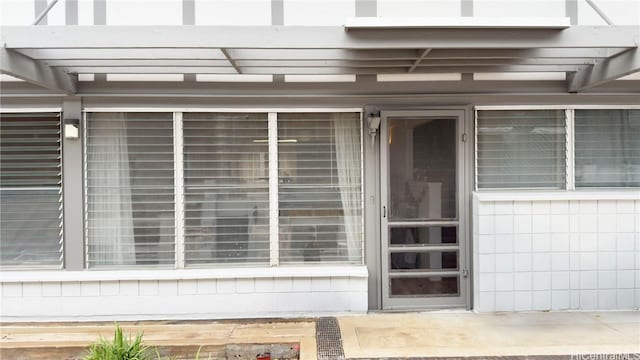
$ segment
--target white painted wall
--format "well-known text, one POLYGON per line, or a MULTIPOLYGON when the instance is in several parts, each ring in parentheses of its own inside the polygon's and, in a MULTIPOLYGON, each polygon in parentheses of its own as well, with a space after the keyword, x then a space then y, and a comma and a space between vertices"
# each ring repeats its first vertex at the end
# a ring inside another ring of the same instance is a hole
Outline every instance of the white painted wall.
POLYGON ((355 0, 284 0, 284 25, 314 26, 319 25, 334 25, 339 26, 344 25, 347 18, 355 16, 355 0))
POLYGON ((328 267, 324 270, 299 271, 264 269, 253 269, 253 273, 262 271, 264 276, 252 276, 243 268, 235 278, 228 275, 233 271, 182 271, 168 270, 116 272, 85 271, 74 274, 67 272, 28 273, 3 275, 0 285, 1 294, 0 321, 82 321, 105 320, 186 319, 215 319, 261 317, 315 316, 323 314, 350 313, 363 313, 367 311, 367 273, 365 267, 352 267, 339 270, 328 267))
MULTIPOLYGON (((107 0, 107 25, 182 25, 182 0, 107 0)), ((196 0, 196 25, 271 25, 271 0, 196 0)), ((284 0, 285 25, 343 25, 346 19, 355 16, 355 0, 284 0)), ((565 0, 474 0, 474 17, 565 17, 565 0)), ((456 17, 461 15, 461 0, 376 0, 378 17, 456 17)), ((640 25, 640 0, 593 0, 617 25, 640 25)), ((34 0, 0 0, 0 22, 4 25, 30 25, 35 18, 34 9, 34 0)), ((578 0, 578 16, 580 25, 604 25, 605 23, 588 4, 585 0, 578 0)), ((78 0, 79 18, 79 25, 93 25, 93 0, 78 0)), ((65 21, 64 0, 60 0, 49 13, 49 25, 63 25, 65 21)))
POLYGON ((561 192, 552 194, 536 193, 530 194, 514 192, 510 194, 478 193, 474 195, 473 215, 474 227, 474 309, 479 312, 545 310, 591 310, 640 309, 640 191, 592 194, 561 192))
POLYGON ((195 25, 271 25, 271 0, 195 0, 195 25))

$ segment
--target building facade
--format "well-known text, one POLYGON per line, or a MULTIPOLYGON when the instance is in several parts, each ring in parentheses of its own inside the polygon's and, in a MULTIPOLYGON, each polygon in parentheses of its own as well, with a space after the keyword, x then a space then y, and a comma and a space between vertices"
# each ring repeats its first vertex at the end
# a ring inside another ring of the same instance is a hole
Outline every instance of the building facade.
POLYGON ((133 1, 103 0, 20 1, 2 0, 1 114, 0 129, 0 275, 1 321, 118 320, 307 316, 380 310, 466 309, 481 312, 639 309, 640 303, 640 4, 634 0, 606 1, 559 0, 510 2, 490 0, 402 1, 370 0, 133 1))

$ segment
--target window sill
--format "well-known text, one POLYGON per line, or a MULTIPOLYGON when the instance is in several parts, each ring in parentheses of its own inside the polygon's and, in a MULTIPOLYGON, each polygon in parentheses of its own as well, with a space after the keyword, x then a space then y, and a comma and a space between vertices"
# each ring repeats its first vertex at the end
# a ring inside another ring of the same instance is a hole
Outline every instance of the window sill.
POLYGON ((608 189, 599 191, 587 190, 565 191, 566 190, 549 191, 517 190, 503 191, 474 191, 474 197, 480 201, 536 201, 567 200, 640 200, 640 189, 608 189))
POLYGON ((96 270, 74 271, 55 270, 41 271, 3 271, 0 281, 1 283, 46 282, 74 282, 97 281, 147 281, 170 280, 216 279, 261 278, 297 278, 340 277, 353 277, 366 278, 368 274, 366 266, 362 265, 352 266, 309 266, 257 268, 196 269, 116 270, 96 270))

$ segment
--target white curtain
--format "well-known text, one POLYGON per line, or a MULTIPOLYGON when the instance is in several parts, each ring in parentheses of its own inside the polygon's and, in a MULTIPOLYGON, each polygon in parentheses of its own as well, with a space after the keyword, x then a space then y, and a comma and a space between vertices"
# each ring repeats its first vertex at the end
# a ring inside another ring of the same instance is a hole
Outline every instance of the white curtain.
POLYGON ((89 172, 89 182, 93 187, 91 193, 93 198, 91 202, 93 210, 90 215, 89 243, 95 249, 91 252, 94 258, 89 260, 94 265, 135 265, 135 247, 133 227, 129 162, 125 119, 123 113, 102 113, 91 116, 88 126, 90 137, 91 155, 88 160, 89 172))
POLYGON ((344 224, 347 240, 347 249, 349 261, 361 262, 363 256, 362 245, 362 212, 360 156, 360 133, 359 120, 351 114, 335 114, 333 119, 336 156, 341 199, 344 215, 344 224))

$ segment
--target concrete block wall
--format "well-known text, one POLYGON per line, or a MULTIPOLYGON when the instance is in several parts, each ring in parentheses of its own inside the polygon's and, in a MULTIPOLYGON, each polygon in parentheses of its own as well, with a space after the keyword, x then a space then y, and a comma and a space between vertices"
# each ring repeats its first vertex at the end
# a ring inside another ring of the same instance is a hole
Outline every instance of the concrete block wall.
MULTIPOLYGON (((358 267, 357 273, 317 275, 312 272, 296 276, 256 277, 239 277, 191 276, 172 279, 165 277, 155 279, 151 276, 139 276, 142 280, 131 279, 135 271, 129 271, 125 280, 118 280, 123 275, 114 273, 103 280, 98 280, 100 274, 83 272, 74 278, 65 272, 58 282, 50 275, 40 282, 35 275, 27 280, 20 281, 2 278, 1 287, 0 322, 43 321, 147 320, 162 319, 213 319, 261 317, 316 316, 323 314, 348 313, 363 313, 367 311, 367 283, 366 268, 358 267)), ((25 279, 31 276, 21 275, 25 279)))
POLYGON ((474 310, 481 312, 506 311, 593 310, 640 309, 640 193, 636 192, 617 199, 613 196, 609 198, 577 200, 563 199, 561 195, 544 200, 533 200, 535 195, 528 199, 517 194, 517 198, 510 200, 508 196, 496 197, 489 194, 475 194, 474 199, 474 310))

